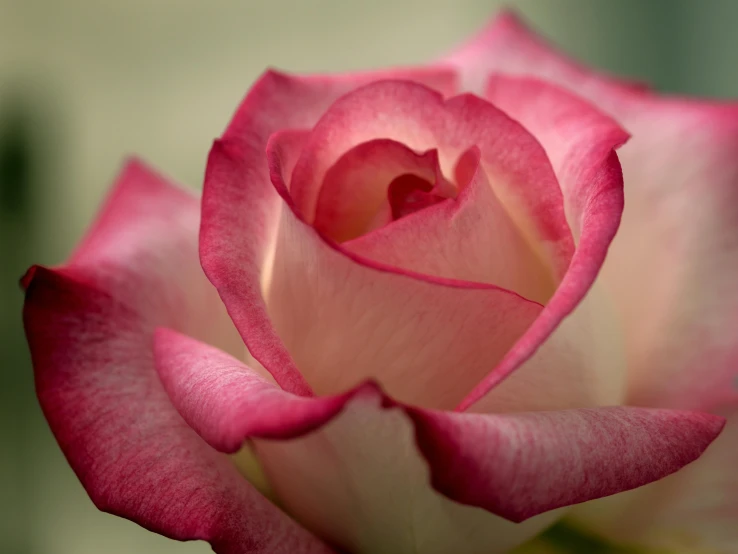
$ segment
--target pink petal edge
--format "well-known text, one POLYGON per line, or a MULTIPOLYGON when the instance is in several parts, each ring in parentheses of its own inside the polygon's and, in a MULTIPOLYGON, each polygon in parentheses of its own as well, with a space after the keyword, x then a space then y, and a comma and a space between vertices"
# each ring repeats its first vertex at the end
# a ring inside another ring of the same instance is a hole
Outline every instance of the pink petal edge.
POLYGON ((726 420, 709 414, 624 407, 510 414, 465 414, 422 409, 401 404, 388 397, 376 383, 368 382, 340 396, 305 399, 276 388, 246 366, 222 352, 165 328, 156 332, 155 348, 157 368, 170 397, 186 421, 215 449, 234 452, 248 438, 295 439, 330 423, 353 399, 376 398, 383 409, 399 408, 413 423, 418 447, 430 465, 432 484, 439 492, 460 503, 480 507, 513 521, 522 521, 542 512, 631 489, 666 476, 696 459, 720 433, 726 420))

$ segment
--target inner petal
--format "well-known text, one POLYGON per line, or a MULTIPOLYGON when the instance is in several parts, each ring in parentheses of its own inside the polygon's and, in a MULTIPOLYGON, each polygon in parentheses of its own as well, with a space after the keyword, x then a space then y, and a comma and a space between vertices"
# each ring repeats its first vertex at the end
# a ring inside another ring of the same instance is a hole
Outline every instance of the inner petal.
MULTIPOLYGON (((481 155, 478 148, 474 147, 460 155, 454 170, 456 188, 461 191, 456 198, 445 199, 430 183, 413 176, 401 176, 390 185, 390 203, 394 209, 382 226, 344 244, 345 248, 355 254, 391 266, 436 277, 502 286, 543 304, 555 290, 554 279, 497 197, 480 163, 481 155)), ((507 175, 498 174, 498 178, 508 178, 507 175)))
POLYGON ((424 205, 430 205, 428 196, 422 201, 423 195, 433 191, 433 198, 441 200, 445 197, 455 195, 455 188, 444 179, 438 164, 438 153, 434 149, 419 154, 398 141, 387 139, 377 139, 362 143, 350 149, 327 171, 319 193, 313 225, 320 232, 338 242, 350 240, 399 218, 400 213, 410 213, 409 205, 419 202, 424 205))
POLYGON ((388 198, 392 220, 396 220, 413 213, 441 202, 446 198, 433 191, 435 186, 421 178, 411 174, 404 174, 394 179, 390 184, 388 191, 388 198))

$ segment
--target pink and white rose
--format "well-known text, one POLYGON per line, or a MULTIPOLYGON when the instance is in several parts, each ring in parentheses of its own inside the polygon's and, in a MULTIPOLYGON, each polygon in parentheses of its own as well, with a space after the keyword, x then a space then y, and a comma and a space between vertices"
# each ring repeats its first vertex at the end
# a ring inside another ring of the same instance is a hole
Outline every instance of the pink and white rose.
POLYGON ((27 295, 24 316, 41 406, 66 457, 97 506, 176 540, 206 539, 219 554, 506 553, 563 517, 619 543, 727 553, 738 550, 738 184, 738 105, 669 97, 587 70, 552 50, 507 12, 452 54, 425 67, 355 74, 294 76, 269 70, 255 83, 210 154, 201 201, 137 161, 128 162, 93 227, 65 265, 54 269, 34 266, 23 280, 27 295))

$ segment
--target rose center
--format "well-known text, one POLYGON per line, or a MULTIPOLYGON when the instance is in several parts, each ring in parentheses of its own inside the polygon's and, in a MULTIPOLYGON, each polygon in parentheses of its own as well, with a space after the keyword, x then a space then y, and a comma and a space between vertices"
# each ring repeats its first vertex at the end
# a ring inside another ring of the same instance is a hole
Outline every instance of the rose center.
POLYGON ((434 190, 434 185, 427 181, 413 174, 404 174, 394 179, 390 184, 388 190, 388 199, 393 221, 413 213, 434 205, 446 199, 439 191, 434 190))

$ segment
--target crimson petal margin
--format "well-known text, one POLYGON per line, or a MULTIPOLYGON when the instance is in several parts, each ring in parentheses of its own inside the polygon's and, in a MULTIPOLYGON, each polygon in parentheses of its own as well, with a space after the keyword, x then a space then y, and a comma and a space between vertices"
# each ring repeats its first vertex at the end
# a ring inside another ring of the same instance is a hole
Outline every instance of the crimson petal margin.
MULTIPOLYGON (((517 523, 546 511, 627 490, 664 477, 696 459, 720 433, 726 420, 709 414, 625 407, 505 414, 465 414, 422 409, 397 403, 371 381, 339 396, 305 399, 279 389, 249 368, 221 351, 168 329, 157 331, 155 348, 157 368, 172 401, 189 424, 216 449, 231 453, 246 439, 267 438, 270 442, 295 440, 307 434, 317 436, 341 418, 354 402, 367 401, 376 407, 374 413, 396 409, 412 422, 418 447, 429 464, 432 483, 444 495, 463 504, 479 507, 517 523)), ((344 441, 372 441, 374 415, 365 419, 361 433, 344 436, 344 441)), ((346 445, 334 442, 331 448, 319 455, 329 458, 346 445)), ((373 455, 354 460, 358 464, 372 464, 373 455)), ((333 474, 337 489, 341 489, 340 474, 333 474)), ((331 502, 331 497, 314 499, 314 503, 331 502)), ((400 445, 386 444, 392 450, 400 445)), ((320 472, 320 464, 311 469, 320 472)))
POLYGON ((152 334, 156 325, 168 325, 233 351, 241 341, 198 264, 196 241, 200 207, 196 198, 166 182, 137 161, 128 164, 95 225, 68 265, 55 270, 34 266, 21 281, 27 289, 23 316, 35 373, 37 395, 50 426, 67 459, 98 509, 132 520, 150 530, 178 540, 208 540, 218 554, 335 554, 333 550, 286 516, 240 476, 228 458, 212 449, 179 416, 162 388, 153 365, 152 334))

